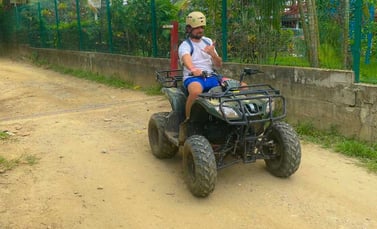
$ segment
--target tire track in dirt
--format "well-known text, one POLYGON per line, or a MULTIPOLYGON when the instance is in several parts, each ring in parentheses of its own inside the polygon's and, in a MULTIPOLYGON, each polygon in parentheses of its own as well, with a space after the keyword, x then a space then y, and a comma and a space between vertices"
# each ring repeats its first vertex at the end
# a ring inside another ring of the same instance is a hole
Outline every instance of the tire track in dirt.
POLYGON ((72 113, 76 113, 92 111, 104 109, 107 109, 114 106, 126 106, 130 105, 134 103, 140 103, 148 101, 150 101, 150 97, 146 99, 141 99, 129 101, 124 101, 113 103, 91 104, 87 104, 78 108, 76 108, 65 110, 61 110, 51 111, 40 113, 36 113, 28 115, 16 116, 12 116, 4 117, 0 118, 0 122, 11 121, 19 121, 25 119, 32 119, 44 117, 53 116, 72 113))

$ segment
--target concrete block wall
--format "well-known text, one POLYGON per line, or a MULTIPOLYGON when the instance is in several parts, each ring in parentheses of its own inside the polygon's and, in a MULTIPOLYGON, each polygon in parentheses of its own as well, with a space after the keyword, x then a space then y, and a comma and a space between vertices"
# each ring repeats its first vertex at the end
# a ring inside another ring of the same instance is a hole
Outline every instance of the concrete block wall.
POLYGON ((155 77, 155 71, 160 69, 162 65, 168 69, 169 67, 169 60, 161 58, 149 58, 112 54, 104 53, 71 51, 63 50, 47 49, 25 48, 23 49, 24 55, 31 55, 38 60, 44 61, 69 68, 89 71, 102 74, 111 77, 116 77, 120 79, 129 81, 141 86, 151 86, 156 84, 155 77))
MULTIPOLYGON (((225 63, 220 72, 225 76, 238 79, 240 74, 245 67, 257 68, 263 72, 244 80, 248 83, 267 83, 280 90, 287 100, 288 121, 292 123, 305 122, 312 122, 316 128, 324 130, 335 128, 343 135, 371 142, 377 142, 377 85, 357 84, 353 82, 354 76, 352 71, 332 70, 309 68, 257 65, 248 65, 233 63, 225 63)), ((31 55, 35 58, 55 64, 75 69, 81 69, 99 73, 129 81, 144 87, 156 85, 155 76, 155 71, 169 69, 170 63, 168 59, 138 57, 100 53, 28 48, 22 47, 23 55, 31 55)))
MULTIPOLYGON (((315 127, 324 130, 334 128, 344 135, 371 142, 377 141, 377 85, 361 84, 353 83, 354 76, 352 71, 333 70, 309 68, 292 67, 272 66, 255 65, 254 67, 259 69, 264 72, 255 76, 246 81, 250 83, 267 83, 280 90, 287 99, 288 120, 292 123, 305 122, 309 122, 313 123, 315 127)), ((225 64, 225 68, 229 74, 233 74, 243 68, 249 66, 231 63, 225 64)))

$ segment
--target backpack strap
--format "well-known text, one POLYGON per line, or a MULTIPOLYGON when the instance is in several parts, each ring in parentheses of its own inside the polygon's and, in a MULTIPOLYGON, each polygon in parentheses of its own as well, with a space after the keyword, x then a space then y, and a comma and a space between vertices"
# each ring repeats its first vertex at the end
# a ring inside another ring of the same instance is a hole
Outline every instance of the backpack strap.
MULTIPOLYGON (((192 56, 194 49, 191 39, 187 38, 186 41, 190 46, 191 52, 190 50, 190 55, 192 56)), ((205 42, 204 43, 208 45, 208 46, 211 45, 210 41, 204 38, 201 39, 205 42)))
POLYGON ((190 55, 192 56, 194 48, 193 47, 192 41, 188 38, 187 37, 186 41, 190 46, 190 55))

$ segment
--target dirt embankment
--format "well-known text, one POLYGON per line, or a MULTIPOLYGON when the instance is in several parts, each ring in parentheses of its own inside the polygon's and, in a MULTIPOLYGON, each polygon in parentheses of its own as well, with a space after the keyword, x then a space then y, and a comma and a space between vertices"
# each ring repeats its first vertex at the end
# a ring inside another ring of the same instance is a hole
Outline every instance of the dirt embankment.
POLYGON ((34 166, 21 165, 11 171, 0 173, 0 229, 51 228, 218 228, 308 228, 316 229, 327 228, 377 228, 377 176, 366 172, 364 168, 358 167, 355 161, 312 144, 302 142, 302 163, 297 173, 288 179, 281 179, 271 176, 265 169, 263 161, 246 165, 241 164, 219 171, 217 184, 214 192, 208 198, 200 199, 193 197, 182 182, 181 159, 179 155, 170 160, 159 160, 153 157, 148 144, 147 127, 148 120, 152 113, 169 110, 169 104, 163 96, 150 97, 140 92, 112 88, 59 74, 23 63, 0 58, 0 130, 8 130, 15 134, 10 141, 0 141, 0 155, 9 159, 25 155, 32 155, 40 159, 34 166))

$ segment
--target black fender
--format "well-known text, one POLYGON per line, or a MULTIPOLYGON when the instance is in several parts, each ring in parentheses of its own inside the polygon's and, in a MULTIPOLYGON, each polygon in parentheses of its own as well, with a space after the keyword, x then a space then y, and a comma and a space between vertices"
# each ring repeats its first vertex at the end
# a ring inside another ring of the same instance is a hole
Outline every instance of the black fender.
POLYGON ((181 89, 172 87, 173 88, 163 88, 162 91, 167 97, 171 105, 172 110, 178 113, 182 113, 185 114, 185 109, 186 101, 187 97, 186 96, 182 91, 181 89))

